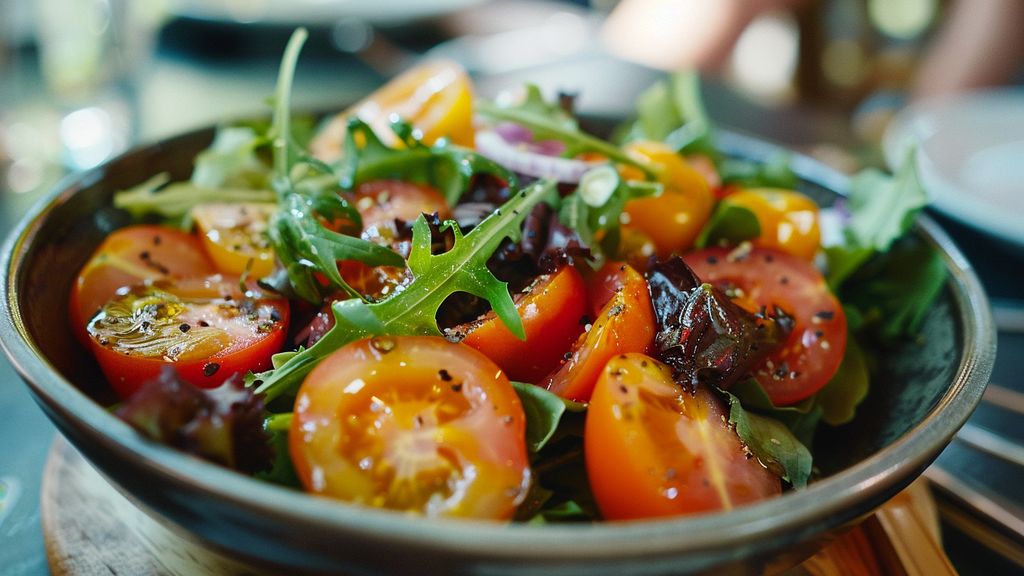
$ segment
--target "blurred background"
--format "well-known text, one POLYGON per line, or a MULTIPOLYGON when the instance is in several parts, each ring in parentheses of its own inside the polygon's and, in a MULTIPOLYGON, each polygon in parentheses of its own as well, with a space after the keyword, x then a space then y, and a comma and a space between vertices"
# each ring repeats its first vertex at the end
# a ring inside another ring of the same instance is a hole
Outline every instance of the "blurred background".
MULTIPOLYGON (((588 1, 484 0, 0 0, 0 228, 5 234, 21 214, 64 175, 92 168, 134 145, 225 120, 266 113, 284 43, 297 24, 312 32, 297 73, 294 103, 301 109, 339 110, 423 57, 445 56, 466 65, 480 94, 491 95, 529 80, 551 94, 559 90, 577 93, 581 113, 619 118, 632 112, 634 97, 668 70, 697 67, 702 73, 705 102, 712 118, 722 126, 763 137, 810 154, 848 173, 867 165, 884 165, 886 129, 898 112, 934 97, 1002 86, 1010 96, 1005 108, 983 107, 1011 145, 983 171, 987 181, 1008 189, 1002 201, 1024 215, 1023 163, 1006 159, 1024 153, 1024 99, 1020 98, 1024 69, 1024 2, 1017 0, 599 0, 588 1)), ((963 573, 1007 573, 1024 565, 1024 498, 1018 488, 1024 477, 1024 388, 1018 359, 1024 357, 1024 286, 1011 264, 1020 264, 1024 241, 989 233, 975 221, 964 227, 952 208, 938 215, 975 263, 997 305, 1001 352, 994 377, 1011 393, 979 409, 978 426, 1010 444, 994 444, 983 434, 952 444, 932 478, 942 486, 948 550, 963 573)), ((10 415, 0 431, 16 435, 0 459, 0 565, 23 575, 46 572, 38 514, 38 477, 54 430, 30 402, 5 361, 0 414, 10 415)), ((1017 222, 1024 238, 1024 216, 1017 222)))

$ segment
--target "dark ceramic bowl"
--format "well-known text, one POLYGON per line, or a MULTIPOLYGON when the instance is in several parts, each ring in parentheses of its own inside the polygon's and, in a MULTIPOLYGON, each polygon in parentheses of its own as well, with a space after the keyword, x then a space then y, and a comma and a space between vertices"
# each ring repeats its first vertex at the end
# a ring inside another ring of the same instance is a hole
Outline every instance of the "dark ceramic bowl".
MULTIPOLYGON (((853 424, 820 433, 814 452, 823 477, 806 489, 726 513, 679 519, 589 525, 531 526, 459 521, 435 521, 347 505, 262 483, 145 440, 103 408, 109 392, 93 361, 77 346, 67 324, 66 302, 73 276, 107 232, 127 222, 110 204, 113 192, 136 184, 161 171, 169 171, 174 179, 187 179, 194 155, 210 142, 212 130, 203 130, 134 151, 102 167, 70 179, 25 217, 5 245, 0 282, 4 301, 0 330, 3 346, 40 405, 67 438, 115 484, 145 510, 178 531, 224 551, 280 569, 357 574, 658 574, 754 572, 795 563, 840 529, 860 519, 909 484, 932 462, 976 407, 991 371, 995 350, 994 330, 986 298, 970 266, 945 234, 925 217, 914 232, 941 252, 949 272, 948 284, 925 320, 922 340, 889 350, 880 358, 879 373, 853 424)), ((848 186, 845 177, 811 160, 799 156, 793 161, 804 191, 827 205, 848 186)), ((768 144, 725 133, 720 141, 729 154, 760 160, 778 150, 768 144)))

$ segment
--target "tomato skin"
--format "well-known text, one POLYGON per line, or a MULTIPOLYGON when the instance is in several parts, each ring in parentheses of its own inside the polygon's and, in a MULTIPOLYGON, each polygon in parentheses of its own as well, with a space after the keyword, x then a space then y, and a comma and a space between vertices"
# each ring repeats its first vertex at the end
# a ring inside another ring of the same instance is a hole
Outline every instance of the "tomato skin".
POLYGON ((588 401, 601 372, 608 360, 617 355, 630 352, 648 352, 652 347, 656 330, 656 323, 647 284, 641 275, 627 265, 620 265, 622 276, 622 288, 616 291, 603 307, 588 331, 580 335, 573 347, 567 360, 561 367, 544 379, 544 386, 550 391, 564 398, 582 402, 588 401))
MULTIPOLYGON (((658 180, 665 186, 662 195, 653 197, 634 199, 627 202, 623 210, 629 222, 622 228, 639 230, 654 242, 659 257, 664 258, 675 252, 681 252, 691 247, 703 226, 710 216, 714 202, 713 194, 703 175, 688 164, 684 158, 662 143, 645 141, 636 141, 625 146, 627 153, 652 163, 662 169, 658 180)), ((625 167, 620 170, 626 179, 642 179, 635 168, 625 167)))
POLYGON ((134 225, 116 230, 108 235, 79 272, 73 283, 70 296, 69 311, 71 326, 82 343, 88 342, 85 326, 101 307, 114 296, 118 289, 146 281, 174 277, 206 276, 216 272, 196 236, 169 227, 153 225, 134 225))
POLYGON ((728 424, 728 410, 722 400, 702 386, 693 396, 673 382, 670 368, 642 354, 625 354, 612 358, 603 370, 589 405, 584 431, 584 455, 591 487, 602 514, 609 521, 671 516, 726 510, 780 494, 781 480, 748 454, 744 444, 728 424))
POLYGON ((504 373, 484 355, 464 345, 451 343, 440 337, 409 337, 368 338, 345 346, 326 358, 309 374, 299 390, 289 437, 290 453, 299 477, 308 491, 364 505, 407 511, 432 517, 464 517, 507 520, 525 496, 530 476, 525 440, 525 417, 519 399, 504 373))
POLYGON ((192 215, 197 227, 197 234, 202 239, 203 247, 220 273, 240 276, 248 270, 249 275, 255 278, 269 276, 274 270, 274 253, 267 236, 270 218, 276 211, 276 205, 267 203, 208 203, 193 207, 192 215))
POLYGON ((107 303, 88 325, 88 346, 115 392, 122 398, 127 398, 144 383, 157 377, 164 366, 173 366, 184 380, 203 388, 217 387, 232 375, 269 369, 271 356, 283 347, 289 315, 288 300, 277 298, 246 299, 239 292, 237 279, 226 280, 218 275, 209 278, 159 281, 150 286, 137 286, 107 303), (168 312, 150 320, 150 326, 140 326, 126 310, 137 310, 147 304, 165 307, 168 312), (135 324, 130 331, 126 331, 126 324, 135 324))
POLYGON ((761 234, 752 242, 755 246, 782 251, 809 261, 814 258, 820 247, 820 229, 818 219, 818 206, 812 199, 798 192, 782 189, 758 188, 740 190, 727 197, 723 202, 743 207, 754 213, 761 227, 761 234))
POLYGON ((415 67, 399 75, 361 101, 332 119, 310 144, 311 151, 319 158, 328 162, 341 157, 348 118, 355 115, 369 124, 384 143, 394 146, 401 145, 390 126, 390 116, 396 114, 420 132, 424 142, 429 145, 444 137, 461 146, 474 147, 474 135, 472 116, 472 85, 466 71, 457 63, 447 60, 433 60, 415 67))
POLYGON ((538 282, 516 300, 516 308, 523 322, 526 340, 519 340, 492 311, 470 325, 461 328, 466 334, 463 343, 484 353, 506 372, 511 380, 536 383, 559 366, 560 361, 583 330, 587 313, 586 287, 580 273, 572 266, 564 266, 555 273, 541 277, 538 282))
POLYGON ((742 291, 742 296, 733 300, 754 313, 761 307, 777 306, 794 318, 794 329, 784 344, 768 358, 765 365, 753 374, 776 406, 794 404, 812 395, 827 383, 837 371, 844 355, 847 337, 846 317, 838 300, 830 291, 823 277, 812 264, 795 256, 774 250, 753 247, 748 253, 717 247, 693 252, 683 257, 699 278, 728 292, 735 287, 742 291), (737 259, 735 254, 745 254, 737 259))

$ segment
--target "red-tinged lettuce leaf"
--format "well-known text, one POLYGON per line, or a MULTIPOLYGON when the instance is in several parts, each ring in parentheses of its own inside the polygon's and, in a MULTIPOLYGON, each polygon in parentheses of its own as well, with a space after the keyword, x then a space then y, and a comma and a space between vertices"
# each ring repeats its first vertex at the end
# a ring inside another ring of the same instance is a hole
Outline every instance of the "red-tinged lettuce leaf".
POLYGON ((792 319, 776 308, 771 314, 753 314, 741 308, 719 290, 701 282, 680 257, 674 257, 651 265, 647 279, 658 326, 654 348, 658 358, 673 368, 677 381, 693 390, 700 385, 710 385, 726 389, 746 375, 785 341, 792 328, 792 319))
POLYGON ((263 425, 263 399, 241 384, 241 378, 231 378, 218 388, 201 389, 181 379, 173 368, 165 368, 157 379, 147 382, 116 410, 116 415, 149 438, 215 463, 249 474, 268 468, 271 462, 272 452, 263 425))

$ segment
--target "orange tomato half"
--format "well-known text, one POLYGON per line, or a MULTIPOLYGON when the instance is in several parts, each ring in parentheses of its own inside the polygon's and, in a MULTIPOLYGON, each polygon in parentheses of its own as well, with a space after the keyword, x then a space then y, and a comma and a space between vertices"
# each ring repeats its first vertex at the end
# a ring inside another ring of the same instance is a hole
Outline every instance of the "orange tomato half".
POLYGON ((352 116, 357 116, 370 125, 378 137, 387 144, 395 145, 397 140, 390 127, 391 117, 395 115, 411 123, 420 133, 424 142, 430 144, 444 137, 459 145, 472 147, 474 139, 472 120, 472 86, 466 71, 457 63, 447 60, 433 60, 404 72, 355 105, 334 117, 309 145, 314 155, 326 161, 332 161, 341 157, 348 119, 352 116))
POLYGON ((392 509, 434 517, 462 517, 486 519, 509 519, 525 497, 530 477, 525 440, 525 416, 516 392, 500 368, 477 350, 436 337, 409 337, 370 338, 346 345, 325 359, 309 374, 299 390, 289 436, 290 453, 299 477, 307 491, 367 506, 392 509))
POLYGON ((739 206, 749 210, 757 217, 762 233, 752 242, 755 246, 779 250, 809 261, 813 259, 820 247, 820 229, 818 219, 819 206, 810 198, 798 192, 784 189, 759 188, 740 190, 730 195, 721 202, 739 206))
POLYGON ((240 276, 248 269, 251 278, 260 278, 271 275, 274 267, 274 253, 267 234, 270 218, 277 209, 276 204, 252 203, 209 203, 196 206, 191 212, 207 254, 221 273, 240 276))
POLYGON ((590 485, 603 516, 610 520, 640 519, 726 510, 780 494, 781 480, 753 457, 728 423, 728 410, 719 397, 702 387, 692 395, 673 381, 670 368, 642 354, 626 354, 611 358, 602 372, 589 404, 584 433, 584 454, 590 485))

